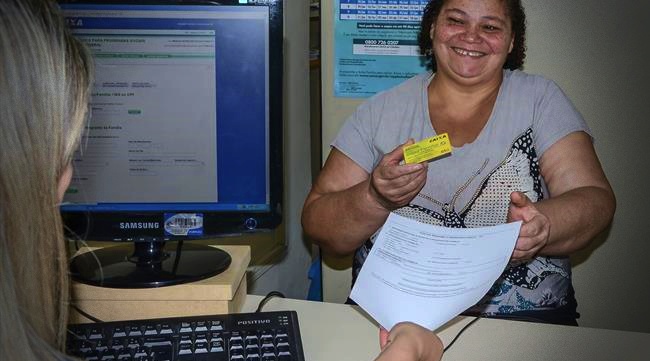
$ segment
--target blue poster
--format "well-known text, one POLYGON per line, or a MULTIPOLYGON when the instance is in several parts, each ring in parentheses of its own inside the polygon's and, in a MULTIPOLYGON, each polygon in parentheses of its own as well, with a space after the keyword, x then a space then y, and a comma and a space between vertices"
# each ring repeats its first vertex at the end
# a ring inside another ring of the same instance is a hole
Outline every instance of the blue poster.
POLYGON ((422 12, 428 1, 424 0, 337 0, 334 9, 334 96, 343 97, 369 97, 380 91, 388 89, 425 70, 425 59, 420 54, 417 40, 422 12))

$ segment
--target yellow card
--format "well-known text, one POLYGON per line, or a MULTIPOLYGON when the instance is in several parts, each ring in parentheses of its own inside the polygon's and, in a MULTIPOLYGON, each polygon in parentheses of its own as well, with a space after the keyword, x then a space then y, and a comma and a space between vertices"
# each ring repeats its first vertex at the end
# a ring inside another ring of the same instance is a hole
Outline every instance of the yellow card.
POLYGON ((416 143, 403 148, 404 160, 406 164, 419 163, 451 153, 451 146, 447 132, 442 134, 422 140, 416 143))

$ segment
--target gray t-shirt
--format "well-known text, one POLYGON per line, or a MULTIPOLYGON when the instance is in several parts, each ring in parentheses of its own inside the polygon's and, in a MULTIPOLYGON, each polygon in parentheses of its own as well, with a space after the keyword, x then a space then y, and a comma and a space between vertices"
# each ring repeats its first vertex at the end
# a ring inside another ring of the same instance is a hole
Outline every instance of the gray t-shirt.
MULTIPOLYGON (((506 223, 510 193, 516 190, 524 192, 533 202, 549 197, 548 191, 539 170, 539 157, 559 139, 575 131, 583 131, 591 134, 583 118, 558 86, 548 79, 518 71, 504 70, 504 76, 494 108, 485 126, 474 141, 452 150, 451 156, 429 162, 427 184, 410 204, 394 212, 427 223, 450 227, 478 227, 506 223)), ((359 106, 355 113, 347 119, 332 145, 350 158, 369 173, 375 168, 383 156, 410 138, 419 140, 436 135, 430 121, 428 106, 427 87, 433 77, 432 73, 423 73, 387 91, 377 94, 359 106)), ((568 257, 538 257, 528 263, 509 266, 489 292, 470 312, 490 315, 526 311, 551 310, 574 305, 570 265, 568 257)), ((371 241, 366 243, 357 251, 353 270, 355 278, 372 245, 371 241)))

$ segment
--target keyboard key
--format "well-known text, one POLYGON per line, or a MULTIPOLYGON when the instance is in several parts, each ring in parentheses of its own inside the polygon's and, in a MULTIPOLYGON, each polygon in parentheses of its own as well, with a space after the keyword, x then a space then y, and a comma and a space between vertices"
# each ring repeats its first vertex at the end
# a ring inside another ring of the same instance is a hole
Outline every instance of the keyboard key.
POLYGON ((191 327, 191 323, 189 322, 182 322, 180 328, 180 333, 190 333, 193 331, 191 327))
POLYGON ((210 321, 209 324, 209 330, 212 331, 218 331, 223 330, 222 322, 218 320, 214 321, 210 321))
POLYGON ((207 335, 206 333, 196 333, 195 336, 195 343, 199 342, 203 342, 207 343, 208 342, 207 335))
POLYGON ((179 350, 178 354, 181 355, 191 354, 193 353, 192 346, 191 344, 182 344, 179 346, 179 350))
POLYGON ((113 338, 115 338, 126 337, 127 335, 125 329, 122 327, 115 327, 113 331, 113 338))
POLYGON ((134 349, 134 352, 133 357, 136 358, 144 357, 149 355, 148 350, 146 347, 140 347, 136 349, 134 349))
POLYGON ((107 343, 109 347, 109 348, 114 350, 116 351, 120 351, 125 348, 125 343, 126 339, 124 338, 113 338, 107 343))
POLYGON ((131 360, 132 357, 130 352, 127 351, 129 350, 124 350, 118 354, 118 360, 131 360))
POLYGON ((103 361, 112 361, 116 360, 116 356, 113 354, 103 354, 100 360, 103 361))
POLYGON ((167 323, 162 323, 161 325, 160 334, 172 334, 173 332, 171 325, 167 323))
POLYGON ((91 351, 94 344, 93 342, 85 341, 80 341, 75 345, 81 353, 83 354, 91 351))
POLYGON ((181 344, 190 344, 191 346, 192 342, 193 344, 191 335, 187 334, 184 334, 180 336, 180 340, 179 338, 181 344))
POLYGON ((207 341, 203 342, 199 342, 195 343, 195 347, 194 352, 195 354, 208 353, 208 345, 207 341))
POLYGON ((104 337, 102 331, 102 330, 103 329, 94 327, 92 328, 91 329, 88 338, 88 339, 93 340, 99 339, 104 337))
POLYGON ((229 352, 232 354, 238 354, 242 353, 243 355, 244 349, 242 345, 231 345, 229 349, 229 352))
POLYGON ((274 338, 274 337, 271 331, 264 331, 261 336, 260 339, 262 342, 272 342, 274 338))
POLYGON ((243 348, 243 340, 242 342, 241 338, 234 339, 233 341, 232 337, 229 342, 229 343, 231 347, 236 346, 243 348))
POLYGON ((218 332, 210 332, 209 337, 211 341, 222 341, 223 343, 222 333, 218 332))
POLYGON ((129 337, 126 342, 126 347, 130 349, 135 349, 140 347, 141 345, 141 338, 129 337))
POLYGON ((158 351, 152 352, 152 353, 150 357, 155 361, 173 361, 174 359, 172 355, 173 355, 173 351, 169 350, 168 352, 164 352, 158 351))
POLYGON ((145 328, 144 336, 145 335, 157 335, 158 333, 158 331, 155 325, 147 325, 145 328))
POLYGON ((209 346, 209 351, 210 353, 217 352, 223 352, 224 350, 224 346, 223 341, 210 341, 209 346))
POLYGON ((141 330, 139 326, 130 326, 127 331, 128 331, 128 336, 132 337, 137 336, 142 336, 142 334, 141 330))
POLYGON ((256 345, 247 345, 246 348, 246 353, 248 354, 255 353, 259 353, 259 347, 256 345))
POLYGON ((151 347, 161 345, 167 346, 167 345, 171 346, 172 344, 172 338, 168 336, 149 336, 143 338, 143 345, 147 347, 151 347))
POLYGON ((155 360, 170 359, 173 352, 173 349, 171 344, 167 346, 163 345, 153 346, 149 348, 150 356, 152 356, 155 360))
POLYGON ((287 336, 276 336, 275 341, 276 344, 283 343, 288 343, 289 341, 289 337, 287 336))
POLYGON ((200 321, 196 323, 195 332, 203 332, 208 331, 208 326, 207 322, 203 321, 200 321))

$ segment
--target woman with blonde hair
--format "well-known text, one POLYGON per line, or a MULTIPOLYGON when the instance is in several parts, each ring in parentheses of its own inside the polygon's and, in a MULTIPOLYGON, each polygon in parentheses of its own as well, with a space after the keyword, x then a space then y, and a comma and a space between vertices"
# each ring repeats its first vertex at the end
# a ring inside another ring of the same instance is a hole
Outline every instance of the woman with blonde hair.
MULTIPOLYGON (((64 360, 69 358, 64 354, 69 300, 68 255, 58 206, 72 177, 71 158, 79 143, 86 117, 93 62, 84 46, 70 34, 56 4, 49 0, 1 0, 0 5, 0 120, 0 256, 0 360, 64 360)), ((433 333, 413 324, 400 324, 389 333, 384 331, 381 342, 383 351, 378 360, 405 360, 438 361, 443 350, 440 341, 433 333)))
POLYGON ((58 5, 52 1, 22 0, 1 0, 0 5, 0 168, 0 284, 0 360, 39 360, 64 359, 69 290, 67 251, 58 205, 72 176, 71 160, 84 127, 92 73, 90 56, 81 43, 72 37, 58 9, 58 5))

